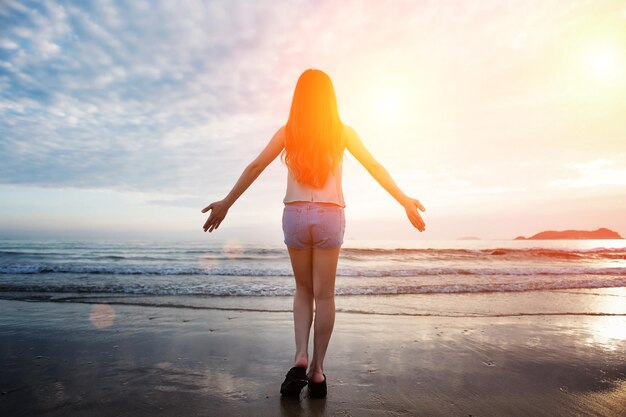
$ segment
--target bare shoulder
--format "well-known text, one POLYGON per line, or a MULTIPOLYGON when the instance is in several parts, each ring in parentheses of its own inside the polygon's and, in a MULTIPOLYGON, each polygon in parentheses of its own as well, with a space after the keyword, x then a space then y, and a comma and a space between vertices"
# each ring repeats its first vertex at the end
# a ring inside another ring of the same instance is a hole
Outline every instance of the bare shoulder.
POLYGON ((343 126, 343 131, 347 138, 348 137, 356 135, 356 133, 355 129, 351 126, 347 124, 344 123, 343 126))
POLYGON ((271 141, 275 141, 284 144, 285 140, 286 125, 282 125, 274 134, 271 141))
POLYGON ((359 140, 358 134, 357 133, 353 127, 347 124, 344 124, 343 135, 344 133, 344 142, 346 147, 350 148, 355 142, 359 140))

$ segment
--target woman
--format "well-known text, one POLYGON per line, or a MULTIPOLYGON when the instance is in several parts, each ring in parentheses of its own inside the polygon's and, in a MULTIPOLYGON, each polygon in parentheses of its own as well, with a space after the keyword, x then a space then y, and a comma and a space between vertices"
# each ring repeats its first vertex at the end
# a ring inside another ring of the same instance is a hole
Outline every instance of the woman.
POLYGON ((284 241, 287 246, 294 274, 296 287, 293 304, 293 311, 296 349, 294 363, 281 386, 281 394, 291 396, 299 396, 301 389, 308 384, 310 397, 326 397, 326 384, 323 363, 335 320, 334 288, 337 263, 345 229, 344 202, 341 181, 343 152, 346 148, 388 192, 403 206, 412 225, 421 231, 425 231, 425 224, 417 210, 425 210, 418 200, 409 197, 402 192, 382 165, 375 160, 363 144, 354 129, 342 123, 339 117, 334 89, 330 78, 321 70, 307 69, 298 79, 287 124, 275 133, 265 148, 252 163, 247 166, 230 192, 223 200, 212 203, 203 209, 203 213, 212 210, 203 230, 211 232, 219 227, 231 206, 259 175, 281 152, 288 170, 287 190, 284 200, 283 223, 284 241), (313 354, 309 363, 308 345, 315 304, 313 354))

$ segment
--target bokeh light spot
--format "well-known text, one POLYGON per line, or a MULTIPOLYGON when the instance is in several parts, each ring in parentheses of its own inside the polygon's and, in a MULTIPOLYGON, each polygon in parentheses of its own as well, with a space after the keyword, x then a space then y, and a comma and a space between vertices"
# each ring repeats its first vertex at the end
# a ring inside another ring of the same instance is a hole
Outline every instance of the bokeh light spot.
POLYGON ((114 309, 110 305, 106 304, 94 304, 91 308, 89 317, 91 322, 96 328, 100 329, 110 327, 113 323, 115 319, 116 314, 114 309))

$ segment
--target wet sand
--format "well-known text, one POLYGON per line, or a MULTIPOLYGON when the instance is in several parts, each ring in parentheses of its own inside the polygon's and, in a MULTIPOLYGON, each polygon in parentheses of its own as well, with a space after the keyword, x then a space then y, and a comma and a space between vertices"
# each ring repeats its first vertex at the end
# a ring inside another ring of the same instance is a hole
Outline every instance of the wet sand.
MULTIPOLYGON (((282 399, 278 389, 289 366, 293 348, 291 313, 282 312, 232 311, 109 304, 34 302, 0 300, 0 416, 135 416, 139 415, 190 416, 278 416, 282 415, 375 416, 626 416, 626 315, 576 314, 476 317, 401 316, 339 312, 326 362, 330 396, 324 400, 307 399, 305 387, 301 399, 282 399)), ((500 293, 484 296, 501 304, 514 303, 517 295, 500 293)), ((452 294, 446 301, 452 306, 462 299, 452 294)), ((550 292, 537 292, 538 300, 550 292)))

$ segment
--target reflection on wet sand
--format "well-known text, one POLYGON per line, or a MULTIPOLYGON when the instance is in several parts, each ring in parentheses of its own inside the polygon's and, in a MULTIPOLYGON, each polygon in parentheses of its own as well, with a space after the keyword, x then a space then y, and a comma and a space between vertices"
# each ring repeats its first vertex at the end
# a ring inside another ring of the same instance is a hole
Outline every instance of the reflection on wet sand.
MULTIPOLYGON (((195 415, 205 413, 220 416, 277 415, 448 415, 527 416, 614 415, 626 401, 626 356, 623 331, 626 324, 622 293, 616 291, 612 294, 536 293, 537 304, 543 305, 537 313, 558 309, 544 305, 548 298, 560 297, 567 309, 574 305, 619 315, 584 315, 563 313, 559 315, 441 316, 393 316, 381 314, 338 313, 335 336, 325 366, 330 390, 327 400, 308 399, 304 388, 300 399, 282 399, 278 387, 290 365, 293 340, 290 312, 218 310, 114 305, 115 317, 110 326, 96 327, 90 304, 8 301, 0 301, 0 360, 1 414, 68 416, 96 411, 101 415, 195 415)), ((497 306, 505 305, 508 312, 529 308, 530 293, 522 297, 498 294, 481 298, 482 308, 498 314, 497 306)), ((470 308, 460 296, 437 297, 440 312, 470 308)), ((397 297, 396 301, 410 305, 414 300, 397 297)))

